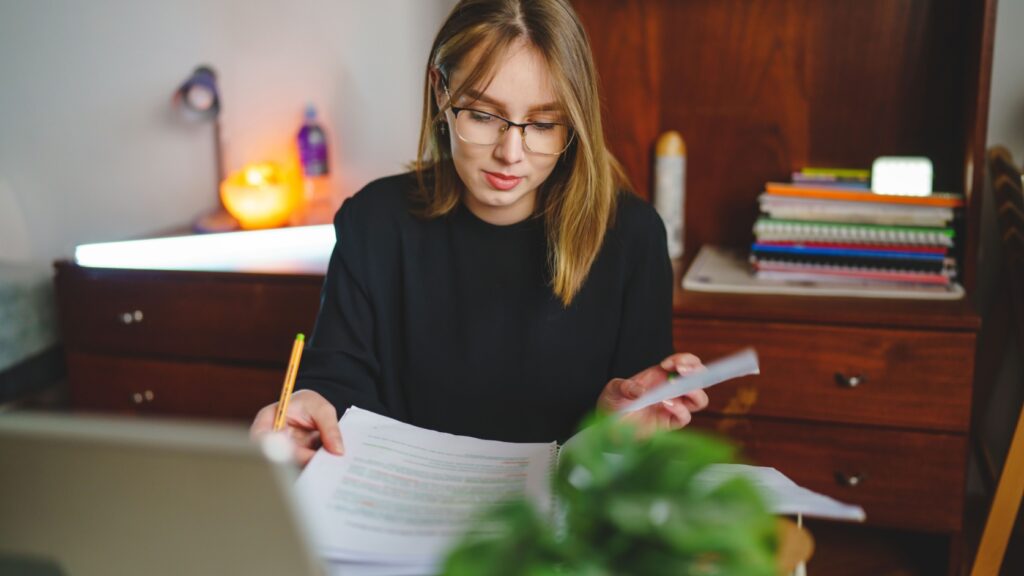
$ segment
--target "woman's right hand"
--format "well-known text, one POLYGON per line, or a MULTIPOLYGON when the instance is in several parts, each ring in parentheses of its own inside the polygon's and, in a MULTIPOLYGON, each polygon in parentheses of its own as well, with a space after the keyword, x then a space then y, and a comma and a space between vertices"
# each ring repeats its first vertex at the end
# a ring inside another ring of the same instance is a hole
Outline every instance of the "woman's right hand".
MULTIPOLYGON (((311 390, 300 390, 292 395, 287 407, 286 422, 283 429, 296 445, 295 457, 300 467, 304 468, 321 445, 330 452, 339 455, 345 452, 335 407, 319 393, 311 390)), ((273 403, 263 408, 257 413, 250 430, 251 437, 255 438, 272 431, 278 403, 273 403)))

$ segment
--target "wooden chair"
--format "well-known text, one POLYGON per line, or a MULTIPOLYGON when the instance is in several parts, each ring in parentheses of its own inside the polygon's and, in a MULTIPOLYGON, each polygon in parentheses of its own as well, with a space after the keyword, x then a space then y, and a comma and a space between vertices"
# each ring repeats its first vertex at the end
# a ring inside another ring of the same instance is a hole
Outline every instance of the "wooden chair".
MULTIPOLYGON (((1003 271, 997 288, 1001 297, 997 302, 992 318, 1001 334, 994 339, 994 344, 1007 341, 1005 336, 1014 335, 1019 355, 1024 356, 1024 194, 1022 190, 1021 171, 1013 163, 1011 157, 1004 148, 995 148, 989 151, 989 164, 993 185, 993 195, 998 216, 1003 256, 1003 271)), ((1006 458, 997 481, 970 576, 998 575, 1024 493, 1024 409, 1021 409, 1006 458)), ((991 458, 985 458, 989 472, 992 472, 991 458)))

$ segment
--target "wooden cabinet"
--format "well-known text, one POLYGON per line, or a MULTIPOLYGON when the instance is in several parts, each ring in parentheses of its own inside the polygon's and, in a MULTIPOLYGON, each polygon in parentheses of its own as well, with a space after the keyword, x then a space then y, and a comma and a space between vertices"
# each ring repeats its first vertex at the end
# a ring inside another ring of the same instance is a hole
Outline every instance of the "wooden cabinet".
POLYGON ((693 293, 676 292, 675 347, 711 360, 745 346, 753 346, 760 356, 761 374, 724 383, 710 391, 711 404, 695 425, 724 434, 741 444, 747 457, 762 465, 774 466, 807 487, 865 508, 870 525, 953 534, 961 531, 966 478, 975 343, 979 322, 968 303, 783 297, 693 293))
POLYGON ((972 333, 887 329, 681 318, 675 324, 678 347, 712 359, 732 352, 740 341, 755 348, 760 353, 762 374, 725 383, 714 390, 714 401, 708 411, 733 416, 748 415, 864 425, 899 427, 937 431, 966 432, 969 422, 974 337, 972 333))
MULTIPOLYGON (((959 315, 962 326, 941 328, 893 324, 899 319, 872 309, 872 303, 835 299, 832 305, 854 307, 859 313, 843 322, 819 316, 816 322, 786 320, 786 307, 761 311, 772 318, 731 317, 727 309, 702 318, 700 302, 691 302, 690 315, 684 306, 674 324, 677 347, 711 359, 729 352, 741 344, 755 346, 761 359, 762 374, 725 383, 713 390, 707 414, 696 425, 710 428, 741 442, 747 455, 760 464, 778 467, 800 483, 834 497, 864 506, 871 524, 918 530, 959 532, 961 523, 970 417, 976 319, 964 303, 938 303, 932 312, 951 325, 959 315)), ((716 306, 726 306, 729 298, 719 294, 716 306)), ((679 300, 699 299, 701 295, 685 295, 679 300)), ((800 306, 802 299, 791 299, 790 307, 800 306)))
MULTIPOLYGON (((687 142, 684 269, 704 244, 741 249, 750 245, 760 195, 767 181, 787 181, 793 171, 808 166, 870 167, 874 158, 886 155, 927 156, 934 162, 934 190, 963 192, 968 205, 955 224, 959 278, 969 295, 959 302, 733 295, 676 291, 675 344, 709 359, 751 345, 761 354, 762 375, 721 385, 711 393, 711 407, 696 423, 734 437, 758 463, 775 466, 811 488, 865 506, 869 524, 956 536, 961 531, 970 424, 975 344, 980 322, 970 303, 974 297, 996 0, 844 1, 582 0, 573 2, 589 35, 599 74, 606 138, 641 196, 652 192, 653 143, 664 130, 678 130, 687 142)), ((957 538, 952 538, 951 570, 955 571, 957 538)))
POLYGON ((92 269, 61 261, 57 266, 57 291, 68 362, 68 376, 73 408, 82 411, 227 419, 249 421, 260 407, 277 400, 295 333, 312 331, 320 298, 322 276, 139 270, 92 269))
POLYGON ((957 532, 962 524, 966 436, 962 434, 929 433, 906 430, 803 422, 792 420, 707 415, 697 418, 696 424, 728 435, 743 444, 747 456, 757 464, 777 467, 798 483, 811 489, 863 507, 870 524, 931 532, 957 532))

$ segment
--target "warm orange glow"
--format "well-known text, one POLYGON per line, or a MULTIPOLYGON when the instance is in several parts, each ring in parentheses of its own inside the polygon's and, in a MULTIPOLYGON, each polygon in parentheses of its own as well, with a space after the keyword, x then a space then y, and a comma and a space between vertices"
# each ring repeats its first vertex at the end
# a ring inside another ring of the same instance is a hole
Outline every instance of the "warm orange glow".
POLYGON ((222 182, 220 192, 223 203, 228 212, 237 219, 243 228, 248 229, 277 227, 287 224, 292 213, 301 203, 301 191, 297 172, 286 170, 273 163, 261 163, 250 165, 232 174, 222 182))

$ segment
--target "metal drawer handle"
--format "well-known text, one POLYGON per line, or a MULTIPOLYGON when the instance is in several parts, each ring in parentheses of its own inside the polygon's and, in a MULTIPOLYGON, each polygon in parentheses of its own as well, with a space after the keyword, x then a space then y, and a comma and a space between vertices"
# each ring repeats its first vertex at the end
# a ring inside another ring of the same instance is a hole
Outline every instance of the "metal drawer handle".
POLYGON ((856 388, 867 381, 866 377, 858 374, 847 377, 842 372, 836 372, 834 376, 836 383, 842 387, 849 388, 856 388))
POLYGON ((841 471, 835 473, 836 480, 840 485, 852 488, 856 488, 863 483, 865 479, 865 475, 862 473, 847 474, 841 471))
POLYGON ((143 392, 136 392, 132 394, 132 400, 134 404, 140 405, 146 402, 151 402, 155 399, 155 395, 152 390, 146 390, 143 392))
POLYGON ((144 316, 142 310, 135 310, 130 312, 125 312, 119 315, 119 319, 123 325, 129 325, 135 323, 142 323, 144 316))

